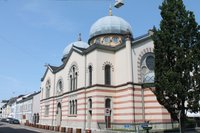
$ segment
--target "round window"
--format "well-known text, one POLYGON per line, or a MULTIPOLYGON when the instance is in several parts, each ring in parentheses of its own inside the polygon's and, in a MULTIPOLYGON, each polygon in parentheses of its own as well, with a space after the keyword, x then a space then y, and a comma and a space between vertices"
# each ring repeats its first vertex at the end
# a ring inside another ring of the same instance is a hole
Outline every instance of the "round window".
POLYGON ((104 40, 103 38, 104 43, 109 43, 110 42, 110 38, 108 37, 104 37, 104 40))
POLYGON ((100 42, 100 38, 96 38, 96 39, 95 43, 99 44, 100 42))
POLYGON ((90 45, 94 44, 94 39, 90 41, 90 45))
POLYGON ((146 59, 146 66, 147 66, 149 70, 154 70, 155 62, 155 60, 153 56, 148 56, 146 59))
POLYGON ((117 37, 113 37, 112 39, 114 43, 118 43, 119 42, 119 38, 117 37))

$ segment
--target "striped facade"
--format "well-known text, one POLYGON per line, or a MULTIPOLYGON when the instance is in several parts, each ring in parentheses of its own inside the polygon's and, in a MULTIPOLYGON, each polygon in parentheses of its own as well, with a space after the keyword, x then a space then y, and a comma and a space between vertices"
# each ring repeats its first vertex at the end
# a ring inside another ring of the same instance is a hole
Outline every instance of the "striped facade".
MULTIPOLYGON (((170 114, 157 101, 155 96, 152 92, 154 88, 144 88, 142 84, 148 80, 152 80, 150 76, 154 71, 151 66, 151 62, 147 62, 149 56, 153 56, 153 42, 150 37, 150 33, 134 39, 131 34, 110 33, 108 34, 104 34, 92 36, 89 40, 90 47, 83 48, 76 46, 77 42, 72 45, 62 60, 63 61, 62 65, 58 67, 47 65, 47 69, 41 81, 40 119, 40 123, 44 125, 76 128, 89 129, 95 130, 101 128, 99 123, 104 123, 104 128, 111 128, 113 123, 121 125, 128 124, 138 124, 146 121, 150 121, 150 123, 159 123, 159 124, 171 122, 170 114), (119 40, 116 44, 111 40, 109 44, 102 41, 102 44, 92 43, 98 39, 103 40, 106 36, 108 39, 115 38, 119 38, 119 40), (120 40, 125 40, 125 42, 121 41, 120 40)), ((79 39, 78 44, 82 43, 79 39)), ((158 127, 163 129, 163 126, 158 127)))

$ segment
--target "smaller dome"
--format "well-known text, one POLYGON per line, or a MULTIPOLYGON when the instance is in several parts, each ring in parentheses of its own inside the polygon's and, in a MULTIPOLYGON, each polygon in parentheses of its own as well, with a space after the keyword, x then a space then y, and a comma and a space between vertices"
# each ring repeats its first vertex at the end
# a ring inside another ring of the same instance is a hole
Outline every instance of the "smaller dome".
POLYGON ((82 48, 87 48, 89 45, 85 42, 81 41, 78 41, 71 43, 65 47, 64 51, 63 52, 63 57, 67 56, 67 55, 70 51, 73 46, 79 47, 82 48))
POLYGON ((154 83, 155 73, 153 72, 149 72, 151 73, 147 73, 144 78, 143 82, 146 83, 154 83))

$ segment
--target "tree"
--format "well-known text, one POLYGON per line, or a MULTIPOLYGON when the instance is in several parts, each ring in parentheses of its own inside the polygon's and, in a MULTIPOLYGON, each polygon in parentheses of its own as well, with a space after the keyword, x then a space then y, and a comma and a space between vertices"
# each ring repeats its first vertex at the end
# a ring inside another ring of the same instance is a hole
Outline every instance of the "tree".
POLYGON ((164 0, 162 4, 159 8, 161 11, 161 15, 162 19, 160 23, 160 29, 156 29, 154 26, 152 38, 154 42, 155 62, 155 94, 159 103, 165 107, 171 115, 172 119, 177 120, 180 112, 181 116, 181 127, 184 127, 184 123, 186 116, 185 111, 198 112, 200 107, 199 103, 200 99, 200 36, 200 27, 195 20, 193 12, 186 10, 182 0, 164 0))

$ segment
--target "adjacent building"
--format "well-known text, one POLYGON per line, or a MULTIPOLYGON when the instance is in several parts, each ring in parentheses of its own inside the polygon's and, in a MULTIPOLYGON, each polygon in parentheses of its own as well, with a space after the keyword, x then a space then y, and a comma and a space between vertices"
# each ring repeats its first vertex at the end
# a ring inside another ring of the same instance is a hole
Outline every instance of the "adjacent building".
POLYGON ((8 100, 2 100, 1 104, 2 102, 1 111, 2 109, 2 114, 1 114, 3 119, 4 118, 7 116, 7 106, 8 100))
POLYGON ((47 65, 47 68, 41 80, 40 120, 40 124, 53 126, 72 127, 86 129, 90 129, 109 128, 115 126, 124 128, 124 125, 128 124, 132 126, 148 121, 156 124, 156 128, 162 128, 168 124, 170 125, 172 120, 169 113, 157 101, 155 96, 152 92, 153 87, 145 87, 144 83, 154 83, 154 52, 153 54, 154 45, 151 36, 152 32, 150 31, 145 35, 138 37, 134 37, 132 29, 130 24, 122 18, 117 16, 113 16, 110 10, 110 14, 97 20, 91 27, 89 35, 88 42, 82 41, 80 35, 77 41, 69 44, 64 50, 62 59, 62 64, 58 66, 47 65))
POLYGON ((20 120, 21 123, 29 122, 30 123, 34 123, 35 118, 36 114, 39 116, 39 108, 40 96, 40 92, 37 92, 23 96, 21 99, 18 99, 16 107, 16 118, 20 120))
POLYGON ((10 99, 7 105, 7 109, 8 117, 15 118, 16 110, 16 101, 18 97, 14 97, 10 99))
POLYGON ((15 110, 13 109, 13 105, 14 105, 17 98, 18 97, 13 97, 8 100, 2 100, 1 105, 1 117, 3 118, 10 117, 14 117, 14 114, 15 110))
POLYGON ((3 111, 3 107, 5 103, 4 104, 2 100, 0 103, 0 118, 2 118, 3 111))

